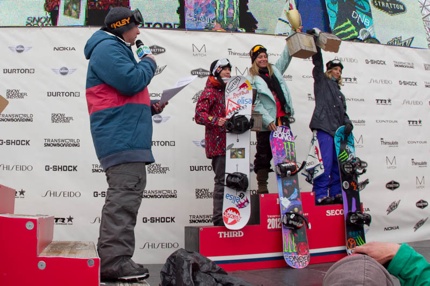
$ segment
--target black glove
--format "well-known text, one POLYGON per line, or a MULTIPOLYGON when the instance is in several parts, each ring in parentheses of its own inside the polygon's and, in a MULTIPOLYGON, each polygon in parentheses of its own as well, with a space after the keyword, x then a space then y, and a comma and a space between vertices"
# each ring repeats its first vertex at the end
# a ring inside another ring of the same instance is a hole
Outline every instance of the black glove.
POLYGON ((347 123, 346 125, 345 123, 344 133, 345 137, 348 137, 351 133, 353 129, 353 125, 351 123, 347 123))
POLYGON ((308 34, 313 35, 317 37, 318 37, 321 32, 321 30, 317 28, 312 28, 314 29, 308 30, 305 32, 308 34))

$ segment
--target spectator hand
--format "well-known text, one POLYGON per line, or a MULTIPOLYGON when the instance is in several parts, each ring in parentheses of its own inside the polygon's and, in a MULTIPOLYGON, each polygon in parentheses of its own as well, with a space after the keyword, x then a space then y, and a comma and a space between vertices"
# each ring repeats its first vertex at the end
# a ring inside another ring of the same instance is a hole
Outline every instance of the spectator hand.
POLYGON ((351 134, 351 133, 353 129, 353 125, 350 123, 349 123, 345 124, 344 134, 346 138, 347 137, 351 134))
POLYGON ((395 256, 398 251, 400 247, 400 245, 396 243, 374 242, 370 242, 363 245, 357 247, 353 249, 353 253, 358 253, 365 254, 373 258, 377 261, 383 265, 384 264, 391 260, 395 256))

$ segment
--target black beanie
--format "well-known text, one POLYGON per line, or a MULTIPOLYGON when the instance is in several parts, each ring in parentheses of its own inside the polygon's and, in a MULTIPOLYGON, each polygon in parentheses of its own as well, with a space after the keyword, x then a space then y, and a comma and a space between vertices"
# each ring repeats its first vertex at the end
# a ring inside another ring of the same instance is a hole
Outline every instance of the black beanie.
POLYGON ((267 55, 267 49, 261 45, 254 45, 256 46, 252 47, 249 53, 251 59, 252 64, 258 56, 258 55, 262 53, 266 53, 267 55))
POLYGON ((326 66, 327 70, 331 70, 333 68, 337 66, 341 68, 342 72, 343 71, 343 67, 344 68, 342 64, 339 60, 335 59, 335 60, 330 61, 326 63, 326 66))
POLYGON ((106 27, 108 31, 118 36, 122 36, 123 33, 131 29, 136 26, 135 22, 133 20, 133 16, 132 12, 129 8, 123 7, 115 7, 110 10, 105 18, 104 22, 106 27))

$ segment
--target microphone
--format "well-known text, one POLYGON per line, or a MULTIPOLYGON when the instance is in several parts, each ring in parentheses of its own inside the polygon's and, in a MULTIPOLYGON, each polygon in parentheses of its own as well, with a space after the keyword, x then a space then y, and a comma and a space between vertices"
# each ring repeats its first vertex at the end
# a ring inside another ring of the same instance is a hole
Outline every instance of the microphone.
POLYGON ((144 45, 142 41, 140 40, 136 40, 136 44, 137 50, 136 52, 139 59, 143 59, 146 55, 151 54, 152 54, 150 48, 148 46, 144 45))

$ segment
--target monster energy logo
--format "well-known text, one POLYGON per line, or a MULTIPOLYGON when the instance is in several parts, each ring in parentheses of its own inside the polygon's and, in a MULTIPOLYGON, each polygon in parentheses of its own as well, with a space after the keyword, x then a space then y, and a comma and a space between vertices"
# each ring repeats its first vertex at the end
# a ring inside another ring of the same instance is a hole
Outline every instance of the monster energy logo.
POLYGON ((356 240, 357 246, 359 246, 365 244, 365 240, 360 236, 357 236, 355 240, 356 240))
POLYGON ((284 148, 286 153, 286 157, 289 159, 295 159, 294 153, 295 143, 290 141, 286 142, 284 142, 284 148))
POLYGON ((341 162, 343 162, 347 160, 349 156, 347 152, 344 149, 338 156, 338 160, 341 162))
POLYGON ((288 233, 284 239, 284 252, 290 252, 288 253, 295 252, 296 252, 296 248, 295 239, 293 235, 288 235, 288 233))
POLYGON ((343 23, 334 28, 333 33, 337 36, 343 40, 350 40, 358 37, 358 33, 355 26, 353 25, 349 19, 348 19, 343 23))
MULTIPOLYGON (((224 25, 228 24, 228 12, 230 11, 230 7, 228 7, 229 1, 219 0, 215 0, 215 7, 216 5, 215 14, 215 18, 218 23, 222 22, 218 20, 222 19, 221 20, 224 25), (221 9, 221 3, 223 3, 223 8, 221 9), (221 17, 220 13, 222 10, 222 15, 221 17)), ((235 8, 238 7, 238 0, 233 0, 233 23, 234 21, 235 23, 238 18, 238 9, 235 8)))

